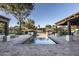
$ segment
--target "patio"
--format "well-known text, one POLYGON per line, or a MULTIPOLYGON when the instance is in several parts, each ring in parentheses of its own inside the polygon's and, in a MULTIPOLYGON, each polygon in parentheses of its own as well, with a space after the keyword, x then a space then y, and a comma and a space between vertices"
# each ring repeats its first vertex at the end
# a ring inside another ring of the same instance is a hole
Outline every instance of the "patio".
POLYGON ((66 40, 71 41, 73 41, 73 36, 71 32, 71 26, 75 26, 73 25, 77 26, 76 30, 78 28, 79 24, 79 12, 76 13, 71 15, 67 17, 62 20, 59 21, 55 23, 56 25, 56 29, 58 25, 59 26, 66 26, 67 25, 68 36, 67 34, 66 39, 66 40))

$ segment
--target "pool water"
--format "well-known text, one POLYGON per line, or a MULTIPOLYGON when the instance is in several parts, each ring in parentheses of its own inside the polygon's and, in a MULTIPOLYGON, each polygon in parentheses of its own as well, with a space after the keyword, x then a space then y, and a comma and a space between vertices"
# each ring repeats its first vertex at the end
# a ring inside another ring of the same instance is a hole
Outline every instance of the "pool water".
POLYGON ((50 38, 46 37, 48 38, 42 37, 36 37, 35 39, 34 37, 32 44, 55 44, 55 42, 53 42, 50 38))
POLYGON ((31 39, 28 39, 28 40, 22 43, 23 44, 56 44, 54 41, 47 37, 39 37, 37 36, 31 39))
POLYGON ((28 41, 23 42, 23 44, 56 44, 52 39, 48 38, 48 34, 46 33, 37 33, 37 35, 33 36, 34 37, 27 40, 28 41))

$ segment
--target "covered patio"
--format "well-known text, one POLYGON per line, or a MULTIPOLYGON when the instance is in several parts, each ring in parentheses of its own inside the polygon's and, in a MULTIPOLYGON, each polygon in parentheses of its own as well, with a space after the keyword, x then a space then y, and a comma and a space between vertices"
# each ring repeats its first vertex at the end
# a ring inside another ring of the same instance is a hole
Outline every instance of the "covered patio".
POLYGON ((58 25, 59 26, 63 26, 67 25, 68 34, 67 39, 72 40, 73 40, 72 36, 73 36, 71 32, 71 26, 77 26, 78 29, 79 23, 79 12, 76 13, 71 15, 67 17, 62 20, 59 21, 55 23, 56 25, 56 29, 58 25))
POLYGON ((7 37, 9 33, 9 21, 10 19, 6 17, 0 15, 0 23, 3 23, 4 25, 4 31, 3 42, 6 42, 7 41, 7 37))

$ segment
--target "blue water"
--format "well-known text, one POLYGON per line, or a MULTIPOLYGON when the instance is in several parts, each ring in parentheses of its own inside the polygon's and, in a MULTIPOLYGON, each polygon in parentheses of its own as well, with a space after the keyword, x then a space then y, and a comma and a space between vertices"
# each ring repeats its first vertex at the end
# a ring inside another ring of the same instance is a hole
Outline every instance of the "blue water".
POLYGON ((33 44, 57 44, 49 38, 41 37, 37 37, 33 39, 33 44))

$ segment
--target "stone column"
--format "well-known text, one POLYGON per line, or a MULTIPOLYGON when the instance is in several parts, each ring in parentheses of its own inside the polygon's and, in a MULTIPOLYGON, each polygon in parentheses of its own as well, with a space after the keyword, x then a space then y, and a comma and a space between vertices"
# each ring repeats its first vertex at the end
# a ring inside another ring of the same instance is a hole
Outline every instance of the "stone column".
POLYGON ((56 29, 55 36, 59 36, 58 35, 57 24, 55 28, 56 28, 55 31, 56 29))
POLYGON ((5 32, 4 30, 5 36, 3 36, 3 42, 6 42, 7 41, 7 37, 9 33, 8 27, 8 23, 6 21, 5 23, 5 27, 4 25, 5 32))
POLYGON ((73 35, 71 33, 71 22, 69 21, 67 22, 68 28, 68 35, 66 36, 66 40, 69 41, 73 41, 73 35))
POLYGON ((68 28, 68 35, 71 35, 71 22, 69 21, 67 22, 68 28))

